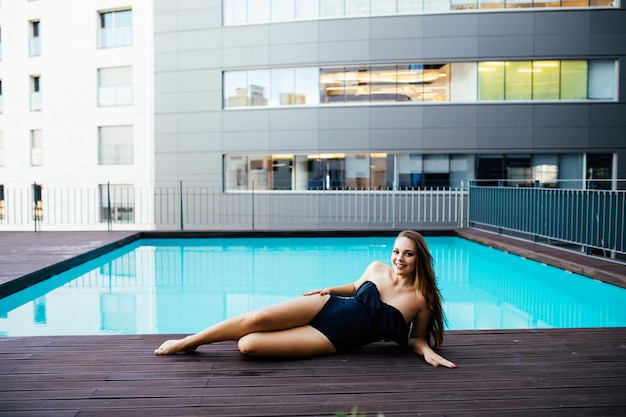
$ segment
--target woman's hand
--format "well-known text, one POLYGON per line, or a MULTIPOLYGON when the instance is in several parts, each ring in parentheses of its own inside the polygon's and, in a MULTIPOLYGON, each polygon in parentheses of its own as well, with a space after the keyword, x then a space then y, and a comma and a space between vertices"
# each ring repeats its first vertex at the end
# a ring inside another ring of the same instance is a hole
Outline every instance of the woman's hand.
POLYGON ((443 366, 449 368, 456 368, 456 364, 446 359, 435 352, 428 344, 424 337, 418 337, 410 339, 409 343, 413 351, 418 354, 423 356, 425 361, 431 365, 436 367, 443 366))
POLYGON ((436 353, 431 349, 425 349, 424 354, 424 358, 426 362, 435 367, 442 366, 449 368, 456 368, 456 364, 448 360, 436 353))
POLYGON ((314 295, 318 294, 322 296, 330 293, 329 292, 327 289, 317 289, 319 290, 315 290, 304 293, 303 295, 306 296, 314 295))

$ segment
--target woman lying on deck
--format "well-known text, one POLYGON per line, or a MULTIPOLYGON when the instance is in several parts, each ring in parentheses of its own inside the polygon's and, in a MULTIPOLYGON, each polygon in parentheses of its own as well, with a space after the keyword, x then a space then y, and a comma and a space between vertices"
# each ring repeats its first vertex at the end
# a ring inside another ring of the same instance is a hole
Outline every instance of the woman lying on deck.
POLYGON ((396 238, 391 258, 391 267, 381 262, 372 262, 356 282, 325 289, 312 291, 292 300, 227 319, 198 333, 179 340, 168 340, 155 350, 155 355, 166 355, 181 352, 194 352, 199 345, 228 340, 238 340, 239 350, 244 354, 262 357, 304 357, 353 351, 369 343, 384 340, 392 340, 402 347, 407 346, 424 357, 425 361, 434 366, 457 367, 454 363, 437 354, 433 349, 442 344, 444 321, 440 295, 432 267, 432 256, 422 236, 415 231, 403 231, 396 238))

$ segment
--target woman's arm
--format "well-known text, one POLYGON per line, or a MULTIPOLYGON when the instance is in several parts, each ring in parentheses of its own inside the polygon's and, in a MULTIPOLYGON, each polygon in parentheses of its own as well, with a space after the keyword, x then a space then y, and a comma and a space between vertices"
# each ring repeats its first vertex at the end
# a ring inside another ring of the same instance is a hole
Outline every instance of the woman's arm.
POLYGON ((441 366, 452 368, 456 368, 455 364, 436 353, 430 346, 427 340, 427 329, 431 313, 428 311, 420 311, 413 322, 413 328, 411 332, 409 343, 412 350, 418 354, 423 356, 426 362, 436 367, 441 366))

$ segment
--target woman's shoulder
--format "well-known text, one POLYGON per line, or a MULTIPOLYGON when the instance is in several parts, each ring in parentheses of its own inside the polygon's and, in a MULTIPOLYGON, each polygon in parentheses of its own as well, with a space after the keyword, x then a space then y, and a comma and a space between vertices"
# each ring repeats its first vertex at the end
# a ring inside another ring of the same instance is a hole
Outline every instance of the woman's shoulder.
POLYGON ((368 269, 379 270, 389 270, 391 267, 388 265, 380 261, 373 261, 368 267, 368 269))

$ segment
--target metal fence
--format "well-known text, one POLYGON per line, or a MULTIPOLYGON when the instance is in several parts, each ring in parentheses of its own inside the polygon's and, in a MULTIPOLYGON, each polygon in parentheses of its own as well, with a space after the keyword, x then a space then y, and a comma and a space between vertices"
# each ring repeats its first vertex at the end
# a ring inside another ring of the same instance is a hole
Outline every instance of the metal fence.
POLYGON ((289 230, 435 228, 450 228, 463 227, 467 216, 467 190, 460 189, 398 190, 323 190, 291 191, 247 191, 225 192, 219 187, 179 183, 173 186, 139 187, 116 185, 104 185, 93 187, 64 187, 32 185, 28 187, 4 187, 0 202, 0 230, 242 230, 289 230))
POLYGON ((543 239, 580 246, 586 252, 600 251, 604 255, 624 254, 626 250, 626 191, 517 187, 487 186, 471 183, 469 193, 469 209, 468 226, 495 230, 499 232, 507 231, 529 236, 534 240, 543 239))

